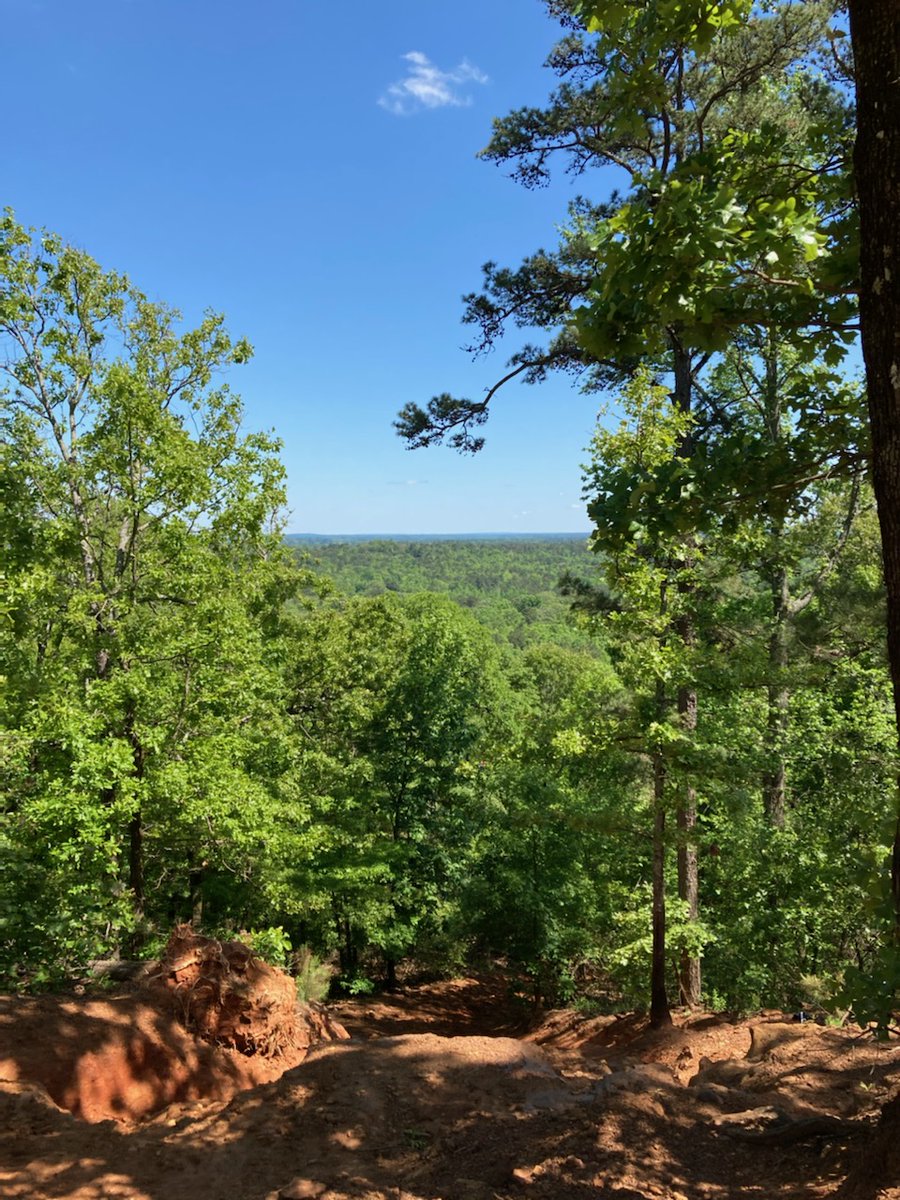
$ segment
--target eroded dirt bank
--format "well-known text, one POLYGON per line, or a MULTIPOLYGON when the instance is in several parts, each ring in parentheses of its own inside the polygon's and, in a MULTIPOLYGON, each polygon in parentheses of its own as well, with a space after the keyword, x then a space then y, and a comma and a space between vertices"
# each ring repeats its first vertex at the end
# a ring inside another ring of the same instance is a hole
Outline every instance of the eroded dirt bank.
POLYGON ((527 1032, 525 1015, 507 1004, 502 981, 469 980, 412 989, 397 997, 337 1006, 353 1038, 314 1046, 299 1065, 236 1095, 189 1092, 149 1119, 87 1123, 60 1108, 48 1086, 35 1086, 21 1049, 10 1077, 9 1040, 34 1041, 57 1066, 87 1042, 77 1020, 90 1020, 99 1048, 105 1026, 134 1030, 184 1068, 213 1047, 153 1043, 160 1026, 144 1027, 125 1001, 5 1000, 0 1008, 0 1163, 0 1194, 22 1200, 106 1200, 298 1200, 319 1195, 325 1200, 627 1200, 756 1197, 760 1200, 852 1195, 852 1200, 899 1200, 900 1184, 889 1143, 877 1149, 876 1119, 881 1108, 900 1086, 900 1052, 847 1031, 789 1024, 772 1016, 732 1025, 719 1017, 697 1017, 659 1036, 635 1018, 584 1018, 557 1012, 527 1032))

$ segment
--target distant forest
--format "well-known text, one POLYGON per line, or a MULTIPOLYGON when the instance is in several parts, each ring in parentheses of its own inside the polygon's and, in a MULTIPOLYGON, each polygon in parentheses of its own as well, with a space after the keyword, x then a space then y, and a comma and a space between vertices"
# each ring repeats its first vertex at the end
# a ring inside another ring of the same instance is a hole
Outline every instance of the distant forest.
POLYGON ((564 574, 580 579, 597 573, 598 563, 585 537, 552 535, 545 537, 461 537, 457 540, 333 540, 307 546, 305 537, 286 539, 312 557, 305 565, 313 567, 333 583, 337 593, 349 596, 376 596, 388 592, 404 594, 431 592, 445 595, 474 614, 498 641, 521 647, 542 642, 595 648, 596 644, 572 621, 569 602, 557 587, 564 574))

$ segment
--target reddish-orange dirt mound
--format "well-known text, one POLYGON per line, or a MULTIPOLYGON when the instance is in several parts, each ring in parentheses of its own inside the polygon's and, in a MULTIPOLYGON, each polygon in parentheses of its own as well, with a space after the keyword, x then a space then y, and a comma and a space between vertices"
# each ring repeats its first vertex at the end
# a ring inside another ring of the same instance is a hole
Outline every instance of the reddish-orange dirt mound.
MULTIPOLYGON (((409 987, 399 996, 372 997, 340 1006, 359 1038, 317 1046, 298 1067, 225 1103, 214 1099, 174 1103, 151 1121, 87 1124, 58 1109, 29 1073, 23 1056, 32 1051, 48 1060, 113 1036, 101 1023, 116 1021, 133 1072, 140 1049, 130 1042, 139 997, 87 1002, 49 997, 0 1005, 0 1044, 14 1044, 15 1082, 0 1081, 0 1195, 13 1200, 320 1200, 735 1200, 900 1200, 897 1107, 889 1103, 900 1087, 900 1043, 878 1044, 858 1029, 834 1029, 794 1023, 775 1013, 736 1023, 711 1015, 683 1016, 675 1028, 652 1032, 641 1017, 589 1018, 557 1011, 532 1024, 528 1041, 504 1035, 522 1013, 502 980, 472 979, 409 987), (78 1023, 79 1012, 94 1018, 94 1026, 78 1023)), ((286 1059, 249 1057, 192 1039, 168 1014, 185 1053, 275 1072, 286 1059)))
POLYGON ((286 1067, 301 1062, 304 1052, 276 1064, 205 1044, 190 1035, 167 1007, 164 995, 131 994, 104 999, 44 997, 0 997, 0 1080, 37 1085, 59 1106, 92 1123, 110 1118, 134 1122, 173 1104, 203 1099, 226 1100, 240 1091, 277 1078, 286 1067))
MULTIPOLYGON (((283 972, 263 962, 244 942, 219 940, 198 935, 187 925, 175 927, 154 977, 169 990, 185 1027, 204 1041, 244 1053, 270 1058, 293 1055, 298 1048, 305 1048, 310 1042, 309 1018, 299 1009, 294 981, 283 972)), ((319 1036, 335 1036, 323 1014, 312 1014, 319 1036)))
POLYGON ((0 997, 0 1083, 35 1086, 57 1105, 88 1121, 143 1119, 175 1104, 228 1100, 239 1092, 276 1079, 303 1060, 309 1046, 321 1041, 348 1038, 346 1030, 319 1006, 299 1004, 292 978, 256 959, 242 943, 223 943, 195 936, 187 926, 175 931, 162 961, 142 989, 104 999, 80 997, 0 997))

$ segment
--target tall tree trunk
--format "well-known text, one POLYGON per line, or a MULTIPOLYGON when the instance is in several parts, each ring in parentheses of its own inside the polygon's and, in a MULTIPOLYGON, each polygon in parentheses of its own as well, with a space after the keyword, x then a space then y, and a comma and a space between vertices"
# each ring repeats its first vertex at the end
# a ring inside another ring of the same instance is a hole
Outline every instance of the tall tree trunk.
POLYGON ((140 951, 144 941, 145 932, 143 926, 145 909, 144 830, 140 805, 141 783, 144 777, 145 751, 135 727, 137 713, 129 706, 125 716, 124 728, 131 745, 134 776, 138 786, 138 806, 133 813, 128 825, 128 883, 131 894, 135 927, 130 939, 131 952, 135 957, 140 951))
POLYGON ((127 939, 129 955, 133 958, 139 957, 144 946, 146 933, 144 925, 145 892, 143 841, 143 828, 140 809, 132 817, 128 827, 128 882, 132 900, 134 927, 127 939))
MULTIPOLYGON (((653 814, 652 871, 652 939, 650 1024, 655 1027, 672 1024, 666 988, 666 913, 665 890, 665 763, 661 751, 656 750, 653 755, 653 814)), ((656 696, 657 720, 663 720, 665 716, 666 702, 663 683, 658 681, 656 696)))
MULTIPOLYGON (((678 836, 677 864, 679 898, 685 904, 688 921, 699 921, 699 871, 696 839, 697 805, 696 790, 689 777, 685 777, 679 787, 676 817, 678 836)), ((693 366, 690 353, 673 336, 674 400, 679 411, 686 415, 690 414, 692 404, 693 366)), ((699 1006, 701 999, 701 962, 700 957, 685 950, 681 953, 679 969, 679 985, 682 1002, 692 1007, 699 1006)), ((677 706, 682 733, 693 741, 697 731, 698 700, 696 688, 691 684, 678 689, 677 706)), ((676 624, 677 633, 688 657, 692 654, 696 641, 693 615, 683 611, 676 624)), ((682 574, 694 566, 695 544, 687 540, 683 560, 677 565, 682 574)), ((688 457, 693 451, 693 435, 688 429, 676 449, 677 457, 688 457)), ((689 604, 694 585, 683 577, 677 587, 683 604, 689 604)))
MULTIPOLYGON (((689 921, 699 921, 699 871, 695 829, 697 816, 696 791, 689 783, 684 783, 680 789, 677 813, 678 844, 677 861, 679 898, 686 903, 686 914, 689 921)), ((699 957, 684 949, 681 954, 679 969, 679 985, 681 1002, 691 1007, 699 1006, 701 999, 701 962, 699 957)), ((694 688, 681 688, 678 697, 678 711, 683 730, 690 736, 695 732, 697 721, 697 694, 694 688)))
POLYGON ((396 959, 386 953, 384 957, 386 990, 391 993, 396 992, 398 984, 396 968, 397 964, 396 959))
POLYGON ((139 922, 144 915, 145 893, 143 849, 143 827, 141 814, 139 809, 132 817, 128 827, 129 837, 129 885, 132 895, 132 901, 135 918, 139 922))
MULTIPOLYGON (((773 557, 763 565, 763 574, 768 583, 772 600, 772 621, 768 651, 769 682, 767 686, 767 725, 764 745, 766 766, 762 775, 762 797, 765 816, 773 828, 784 829, 786 817, 786 769, 784 757, 788 720, 789 694, 785 680, 788 657, 787 637, 790 614, 790 596, 787 570, 783 561, 785 522, 783 517, 774 517, 768 531, 773 557)), ((765 346, 765 365, 764 412, 767 435, 772 449, 776 451, 783 438, 783 411, 779 371, 777 332, 771 327, 767 332, 765 346)))
POLYGON ((772 595, 773 611, 773 624, 769 641, 769 659, 770 679, 767 689, 767 725, 765 739, 765 754, 767 765, 763 772, 762 783, 764 813, 770 825, 777 829, 784 829, 786 819, 786 772, 784 756, 784 747, 788 723, 788 710, 790 695, 785 679, 788 658, 787 645, 787 627, 790 599, 788 589, 787 571, 783 565, 775 567, 769 581, 772 595))
MULTIPOLYGON (((888 615, 888 650, 898 729, 900 733, 900 0, 849 0, 849 14, 856 73, 857 139, 854 159, 861 228, 860 311, 871 432, 873 483, 881 529, 888 615)), ((892 886, 897 919, 900 926, 900 814, 899 810, 893 852, 892 886)))
POLYGON ((206 863, 202 861, 198 863, 196 856, 190 849, 187 854, 188 876, 188 887, 189 891, 188 900, 191 914, 190 919, 193 926, 198 931, 202 927, 203 909, 203 886, 206 863))
POLYGON ((665 827, 666 821, 664 791, 665 779, 665 769, 662 756, 658 751, 653 758, 654 782, 654 815, 652 865, 652 943, 650 1024, 654 1027, 671 1024, 671 1017, 666 988, 666 913, 665 890, 665 827))

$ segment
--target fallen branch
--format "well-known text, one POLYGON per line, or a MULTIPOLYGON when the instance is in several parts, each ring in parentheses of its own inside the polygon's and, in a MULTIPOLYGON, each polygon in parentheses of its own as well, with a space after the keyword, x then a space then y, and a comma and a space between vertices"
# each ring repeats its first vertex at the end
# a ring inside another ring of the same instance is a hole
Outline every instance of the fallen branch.
MULTIPOLYGON (((746 1141, 770 1145, 785 1146, 816 1138, 842 1139, 858 1136, 868 1128, 867 1123, 855 1120, 845 1120, 828 1116, 814 1116, 796 1120, 780 1121, 764 1129, 755 1131, 725 1124, 721 1124, 722 1131, 731 1137, 746 1141)), ((748 1120, 757 1114, 747 1113, 748 1120)))

